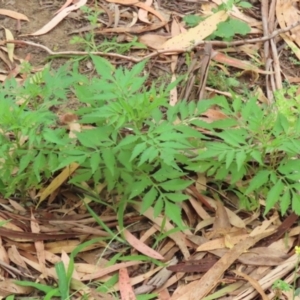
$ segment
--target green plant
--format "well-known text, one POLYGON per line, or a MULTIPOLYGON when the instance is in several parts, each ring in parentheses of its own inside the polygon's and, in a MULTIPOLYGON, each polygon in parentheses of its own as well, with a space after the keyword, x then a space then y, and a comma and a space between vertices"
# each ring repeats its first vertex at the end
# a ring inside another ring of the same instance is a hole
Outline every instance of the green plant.
MULTIPOLYGON (((70 178, 69 183, 80 186, 83 181, 88 183, 91 190, 99 183, 106 183, 108 192, 112 193, 117 200, 106 204, 117 212, 119 222, 122 228, 123 215, 127 205, 141 201, 142 212, 153 206, 155 217, 163 212, 182 229, 182 223, 180 203, 188 197, 181 192, 193 182, 188 177, 188 170, 203 172, 217 184, 225 186, 238 196, 241 202, 241 206, 252 209, 258 205, 260 199, 266 199, 266 214, 277 202, 283 215, 290 206, 296 213, 300 214, 299 196, 298 194, 300 174, 297 170, 300 165, 300 160, 297 156, 300 148, 299 132, 300 120, 290 117, 297 112, 288 110, 281 105, 270 107, 257 104, 257 99, 253 96, 245 103, 240 96, 233 95, 233 102, 228 102, 224 96, 198 102, 180 102, 174 106, 168 105, 168 93, 178 82, 157 88, 145 85, 148 76, 140 76, 145 67, 145 62, 136 65, 130 71, 120 67, 116 69, 107 61, 98 57, 92 57, 98 75, 90 79, 78 73, 78 66, 74 63, 73 68, 65 67, 54 73, 46 68, 40 81, 36 82, 29 79, 19 88, 15 81, 7 82, 0 92, 0 155, 0 192, 6 196, 25 193, 27 189, 40 187, 44 181, 50 180, 55 172, 73 163, 81 165, 70 178), (82 105, 76 113, 82 128, 75 137, 70 138, 67 130, 58 124, 57 116, 48 108, 54 103, 58 103, 67 95, 75 96, 82 105), (218 106, 227 118, 210 123, 204 121, 202 114, 215 105, 218 106), (26 101, 21 105, 16 105, 14 101, 16 94, 26 101), (210 132, 210 137, 200 133, 197 128, 205 129, 210 132), (51 83, 52 88, 46 87, 51 83)), ((287 95, 278 93, 279 98, 287 95)))
MULTIPOLYGON (((295 247, 295 252, 298 256, 298 259, 296 264, 295 267, 294 275, 292 285, 284 281, 279 279, 274 282, 272 286, 272 288, 275 292, 276 293, 281 294, 281 292, 287 292, 292 291, 293 298, 292 299, 294 300, 295 298, 296 297, 300 295, 300 288, 296 288, 297 280, 299 277, 298 272, 299 272, 300 254, 300 247, 298 246, 295 247)), ((279 300, 279 297, 275 298, 277 299, 278 298, 279 300)))
POLYGON ((265 214, 278 203, 280 212, 284 215, 290 206, 296 213, 300 215, 300 197, 298 193, 299 187, 300 173, 297 171, 300 165, 300 160, 298 156, 300 144, 299 120, 291 122, 285 111, 276 106, 266 106, 258 104, 255 96, 244 102, 239 96, 235 95, 231 104, 224 97, 220 97, 218 101, 221 111, 229 117, 212 123, 212 133, 215 138, 205 143, 205 147, 200 152, 195 159, 195 167, 188 167, 192 170, 205 173, 216 181, 226 182, 232 191, 239 195, 245 195, 243 206, 249 207, 250 203, 258 203, 260 199, 265 199, 265 214))

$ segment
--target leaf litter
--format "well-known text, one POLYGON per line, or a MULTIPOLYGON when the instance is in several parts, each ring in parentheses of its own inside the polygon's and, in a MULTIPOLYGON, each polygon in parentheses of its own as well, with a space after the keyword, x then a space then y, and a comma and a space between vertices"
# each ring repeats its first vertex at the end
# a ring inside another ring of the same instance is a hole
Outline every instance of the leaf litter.
MULTIPOLYGON (((259 212, 244 212, 227 201, 224 194, 224 205, 218 199, 205 196, 209 180, 198 173, 200 184, 185 190, 190 199, 183 205, 183 218, 192 229, 177 231, 169 220, 164 216, 155 217, 152 206, 140 215, 141 205, 135 204, 133 212, 127 212, 123 221, 128 228, 112 241, 106 229, 118 231, 117 223, 118 217, 105 210, 98 211, 100 223, 90 216, 88 206, 98 209, 87 196, 83 205, 78 190, 73 190, 65 182, 79 166, 74 164, 68 166, 49 183, 44 185, 39 191, 29 191, 32 199, 37 199, 39 204, 30 202, 28 207, 19 204, 18 199, 1 199, 0 258, 0 296, 5 297, 11 295, 30 295, 34 291, 33 287, 16 285, 14 280, 31 278, 38 282, 49 283, 58 279, 54 267, 55 263, 62 261, 66 270, 73 263, 70 259, 71 253, 86 241, 94 241, 77 251, 79 260, 75 260, 71 286, 76 295, 75 299, 87 293, 91 299, 114 299, 113 294, 119 290, 121 299, 136 299, 136 295, 146 293, 158 293, 158 299, 225 299, 226 295, 233 299, 271 299, 276 296, 271 287, 275 280, 283 278, 289 283, 293 280, 293 270, 298 258, 296 254, 291 255, 300 230, 295 224, 297 216, 292 214, 281 221, 276 211, 262 222, 259 212), (93 280, 104 283, 115 278, 118 273, 118 281, 103 293, 90 284, 93 280), (112 254, 126 254, 133 256, 129 261, 110 264, 112 254), (142 260, 140 254, 163 261, 164 265, 159 266, 142 260), (163 235, 158 242, 153 239, 153 234, 163 235), (41 207, 48 198, 48 205, 41 207)), ((189 30, 182 21, 186 11, 198 14, 198 3, 182 1, 176 7, 169 1, 156 1, 113 0, 101 1, 100 7, 104 14, 95 28, 87 27, 80 7, 86 5, 93 8, 94 2, 85 0, 77 1, 72 0, 53 8, 57 11, 40 27, 35 25, 35 12, 18 3, 13 7, 0 7, 0 15, 6 18, 0 42, 0 81, 4 82, 13 75, 22 84, 20 65, 25 60, 35 63, 35 52, 30 56, 27 48, 41 50, 40 56, 87 55, 86 50, 70 50, 68 46, 59 52, 47 43, 47 37, 62 31, 59 24, 69 22, 74 35, 83 30, 93 30, 100 40, 110 35, 130 41, 136 33, 138 40, 148 48, 131 49, 128 55, 102 51, 92 51, 97 55, 104 55, 116 63, 126 65, 146 59, 153 60, 152 76, 158 77, 160 73, 157 59, 162 61, 174 81, 180 68, 182 54, 199 48, 193 69, 189 70, 189 78, 200 74, 200 90, 194 91, 195 81, 191 80, 189 86, 184 88, 185 100, 197 94, 199 101, 211 93, 222 94, 227 92, 208 87, 207 76, 213 64, 229 74, 242 70, 254 71, 254 83, 258 81, 259 76, 265 75, 266 94, 261 90, 261 98, 266 103, 273 102, 272 91, 282 87, 282 74, 292 82, 299 80, 298 75, 282 67, 283 62, 274 44, 274 38, 281 38, 298 59, 300 59, 298 28, 294 25, 300 23, 298 11, 294 1, 277 0, 268 8, 267 1, 263 1, 251 10, 243 11, 235 5, 230 16, 245 21, 251 29, 246 39, 223 43, 218 41, 212 42, 208 54, 203 51, 204 40, 216 30, 218 24, 229 17, 227 11, 211 12, 216 6, 227 2, 219 0, 201 2, 201 12, 208 18, 189 30), (262 68, 253 63, 258 50, 263 51, 266 57, 271 56, 273 63, 262 68), (44 35, 42 44, 22 38, 44 35), (223 46, 228 46, 230 52, 225 54, 223 46), (253 17, 260 10, 260 19, 253 17), (174 17, 170 27, 170 16, 174 17), (252 39, 253 34, 261 36, 252 39), (280 28, 276 29, 276 21, 280 28)), ((216 108, 205 113, 206 121, 226 119, 216 108)), ((175 105, 180 98, 181 92, 174 88, 170 93, 170 104, 175 105)), ((75 120, 66 122, 71 132, 80 130, 75 120)))

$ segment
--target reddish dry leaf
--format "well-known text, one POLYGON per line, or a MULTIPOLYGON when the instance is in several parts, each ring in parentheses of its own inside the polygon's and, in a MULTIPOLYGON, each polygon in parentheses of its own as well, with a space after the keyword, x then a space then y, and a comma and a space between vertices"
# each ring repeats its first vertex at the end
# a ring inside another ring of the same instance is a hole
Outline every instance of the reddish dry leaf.
POLYGON ((4 15, 15 19, 20 20, 29 21, 29 19, 25 15, 11 10, 5 9, 0 9, 0 15, 4 15))
POLYGON ((217 262, 218 258, 213 258, 209 259, 205 258, 204 259, 198 260, 193 260, 183 261, 175 265, 171 266, 170 265, 167 269, 174 272, 192 272, 203 273, 207 272, 210 268, 213 268, 213 265, 217 262))
POLYGON ((252 70, 258 72, 256 73, 265 74, 272 74, 272 72, 262 70, 258 68, 252 64, 247 61, 243 61, 235 58, 230 57, 222 53, 215 51, 212 57, 212 60, 225 64, 229 66, 244 70, 252 70))
POLYGON ((171 298, 171 297, 167 289, 166 288, 162 290, 161 290, 158 295, 158 300, 170 300, 171 298))
POLYGON ((144 10, 149 12, 156 16, 159 19, 163 22, 166 22, 165 18, 158 12, 156 10, 142 2, 137 1, 133 0, 105 0, 108 2, 121 4, 126 5, 131 5, 144 9, 144 10))
POLYGON ((58 24, 71 12, 78 9, 82 6, 86 4, 87 0, 79 0, 78 2, 71 6, 67 7, 60 12, 50 21, 39 30, 31 34, 27 34, 29 35, 34 36, 42 35, 50 31, 51 30, 58 24))
POLYGON ((217 109, 209 109, 205 112, 201 114, 207 117, 207 121, 212 122, 219 120, 222 120, 228 118, 228 116, 224 114, 224 113, 217 109))
POLYGON ((109 28, 98 30, 94 32, 97 33, 103 33, 101 34, 108 33, 123 33, 127 32, 132 33, 139 33, 152 31, 160 28, 166 25, 168 23, 166 22, 161 22, 159 23, 154 23, 148 26, 141 26, 127 27, 109 28))
POLYGON ((126 268, 120 268, 119 271, 119 286, 121 297, 122 300, 135 300, 136 298, 135 294, 131 285, 129 276, 126 268))
MULTIPOLYGON (((40 241, 36 241, 34 242, 37 256, 40 267, 41 272, 43 276, 43 278, 47 278, 46 268, 45 261, 44 245, 42 240, 40 241)), ((33 213, 31 211, 31 229, 33 233, 40 233, 40 228, 38 223, 35 218, 33 213)))
POLYGON ((94 280, 92 279, 100 278, 113 272, 117 271, 121 268, 126 268, 132 266, 138 265, 144 263, 140 261, 128 261, 130 262, 126 262, 115 264, 115 265, 97 270, 97 266, 93 266, 96 271, 91 274, 86 274, 81 277, 80 280, 83 281, 94 280))
MULTIPOLYGON (((149 24, 151 23, 148 19, 148 11, 143 9, 139 9, 138 14, 138 16, 139 20, 145 23, 149 24)), ((152 5, 153 1, 154 0, 146 0, 145 2, 145 6, 146 5, 150 7, 152 5)))
POLYGON ((163 260, 164 258, 163 256, 156 251, 151 248, 142 242, 127 230, 125 228, 123 232, 128 243, 138 251, 149 257, 160 260, 163 260))
POLYGON ((77 0, 66 0, 66 1, 63 5, 59 10, 54 13, 57 14, 67 7, 72 3, 74 3, 75 5, 76 1, 77 0))

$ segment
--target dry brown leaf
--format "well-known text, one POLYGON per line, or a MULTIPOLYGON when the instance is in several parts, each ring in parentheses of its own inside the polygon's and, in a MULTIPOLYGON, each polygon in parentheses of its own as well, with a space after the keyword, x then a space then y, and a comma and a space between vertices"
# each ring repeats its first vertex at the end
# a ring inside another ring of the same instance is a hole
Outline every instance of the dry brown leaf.
MULTIPOLYGON (((43 278, 47 278, 46 268, 45 261, 44 245, 43 241, 36 241, 34 242, 37 256, 40 267, 41 272, 43 276, 43 278)), ((31 225, 31 229, 33 233, 40 233, 40 227, 32 212, 31 213, 31 222, 30 220, 31 225)))
MULTIPOLYGON (((12 62, 14 61, 14 54, 15 44, 11 43, 7 43, 6 45, 8 57, 11 63, 12 62)), ((5 32, 6 40, 14 40, 14 37, 10 30, 2 26, 2 28, 3 28, 5 32)))
POLYGON ((156 16, 159 19, 163 22, 166 22, 166 19, 157 11, 151 7, 146 4, 145 3, 133 0, 105 0, 108 2, 121 4, 126 5, 131 5, 144 9, 144 10, 149 12, 156 16))
MULTIPOLYGON (((154 211, 152 207, 148 208, 143 214, 145 216, 153 222, 162 228, 162 224, 164 224, 164 230, 168 232, 174 229, 174 226, 165 218, 161 216, 154 218, 154 211)), ((170 234, 169 235, 169 239, 170 238, 177 244, 186 260, 187 259, 191 256, 190 255, 186 243, 186 239, 184 234, 181 232, 175 232, 170 234)), ((138 211, 141 211, 141 203, 137 203, 132 206, 138 211)))
POLYGON ((244 273, 237 270, 232 271, 237 275, 242 277, 254 287, 261 296, 262 298, 262 300, 269 300, 269 297, 267 296, 262 288, 258 282, 250 276, 244 273))
POLYGON ((164 285, 167 280, 169 279, 173 272, 169 270, 168 271, 168 267, 177 264, 178 260, 176 257, 173 257, 168 263, 166 267, 162 268, 159 272, 148 281, 147 281, 142 285, 135 289, 135 294, 147 294, 151 292, 155 289, 159 288, 164 285))
MULTIPOLYGON (((7 66, 10 71, 13 68, 12 63, 8 58, 6 54, 4 52, 0 51, 0 58, 7 66)), ((3 81, 8 77, 3 75, 2 75, 0 75, 4 77, 1 77, 0 78, 1 81, 3 81), (1 78, 2 78, 4 79, 2 80, 1 78)), ((7 53, 7 48, 5 52, 7 53)))
POLYGON ((36 36, 45 34, 51 30, 58 24, 71 12, 78 9, 82 6, 86 4, 87 0, 79 0, 79 1, 75 3, 75 4, 68 7, 67 7, 60 12, 51 20, 39 30, 33 33, 29 34, 22 35, 22 36, 26 36, 28 35, 32 36, 36 36))
POLYGON ((30 274, 29 270, 26 265, 16 246, 17 245, 12 245, 8 250, 8 255, 10 260, 16 265, 27 271, 30 274))
POLYGON ((220 201, 216 201, 216 207, 217 205, 216 211, 215 218, 213 226, 213 233, 217 236, 221 234, 222 235, 229 233, 231 226, 228 215, 222 202, 220 201))
POLYGON ((196 188, 199 193, 205 192, 207 189, 207 178, 205 174, 206 173, 201 173, 197 172, 197 179, 195 183, 196 188))
POLYGON ((253 248, 247 252, 243 253, 239 258, 239 261, 244 264, 248 265, 267 266, 271 266, 278 265, 284 261, 286 257, 285 253, 277 250, 273 250, 272 248, 268 247, 255 247, 257 248, 253 248))
MULTIPOLYGON (((213 240, 207 242, 199 246, 196 250, 197 251, 210 251, 218 249, 221 249, 226 247, 226 245, 224 237, 220 237, 222 238, 217 238, 213 240)), ((230 239, 230 244, 233 245, 237 244, 244 240, 248 238, 249 235, 247 234, 241 234, 237 235, 228 237, 227 235, 227 244, 229 239, 230 239)))
POLYGON ((72 163, 63 170, 59 175, 55 177, 52 181, 42 192, 37 195, 38 197, 39 195, 40 199, 37 205, 37 207, 39 206, 42 201, 43 201, 53 192, 64 183, 67 178, 72 175, 75 170, 79 167, 79 164, 75 163, 72 163))
MULTIPOLYGON (((70 259, 66 252, 62 249, 61 252, 61 261, 63 262, 65 270, 68 270, 70 261, 70 259)), ((76 268, 75 267, 72 273, 72 279, 80 280, 80 278, 76 268)))
POLYGON ((265 71, 256 67, 256 66, 247 61, 245 61, 231 57, 220 52, 214 51, 214 55, 212 56, 212 60, 225 64, 229 66, 237 68, 243 70, 252 70, 258 72, 256 73, 265 74, 273 74, 273 72, 267 71, 265 71))
MULTIPOLYGON (((80 240, 62 240, 64 241, 49 242, 45 243, 45 249, 50 252, 53 253, 61 253, 62 249, 67 253, 71 253, 76 247, 80 245, 80 240)), ((96 248, 102 247, 104 248, 105 247, 105 243, 103 241, 103 245, 102 242, 100 245, 95 243, 86 247, 81 250, 83 251, 87 251, 92 250, 96 248)))
MULTIPOLYGON (((225 209, 228 215, 231 225, 238 228, 245 228, 245 224, 244 222, 238 215, 227 208, 225 206, 225 209)), ((208 203, 214 208, 216 209, 216 201, 206 196, 203 196, 208 203)))
POLYGON ((160 48, 162 44, 166 42, 167 41, 167 37, 161 35, 155 34, 147 34, 143 35, 138 38, 139 42, 144 44, 149 47, 156 50, 160 48))
MULTIPOLYGON (((282 0, 278 0, 277 2, 276 0, 276 14, 277 20, 281 28, 281 29, 286 27, 286 19, 285 15, 289 12, 288 11, 291 1, 282 0)), ((288 45, 292 51, 297 57, 300 61, 300 50, 298 46, 294 43, 290 34, 288 33, 282 33, 280 35, 288 45)), ((298 30, 297 27, 296 30, 298 30)))
POLYGON ((15 19, 20 20, 29 21, 29 19, 24 14, 16 12, 11 10, 5 9, 0 9, 0 15, 4 15, 15 19))
POLYGON ((53 14, 57 14, 67 7, 72 3, 74 3, 77 1, 75 0, 66 0, 66 1, 60 9, 53 14))
POLYGON ((180 294, 174 293, 171 299, 174 300, 187 300, 185 299, 194 300, 198 300, 204 297, 218 284, 220 279, 222 275, 231 265, 239 256, 262 239, 270 235, 276 231, 270 230, 255 236, 249 236, 244 240, 241 241, 237 244, 221 258, 219 260, 208 272, 203 275, 199 281, 195 281, 187 285, 182 289, 180 294))
POLYGON ((216 30, 219 23, 224 21, 228 18, 228 14, 224 11, 219 11, 206 19, 197 26, 188 30, 186 33, 182 33, 172 38, 166 42, 162 45, 161 50, 176 49, 181 49, 184 51, 188 50, 198 45, 198 43, 203 41, 206 37, 213 33, 216 30))
POLYGON ((131 285, 130 280, 127 269, 125 268, 120 268, 119 271, 119 287, 121 296, 121 300, 135 300, 136 298, 135 294, 131 285))
POLYGON ((145 244, 138 239, 132 234, 127 230, 125 228, 123 231, 124 236, 129 244, 138 251, 149 257, 160 260, 163 260, 164 258, 163 256, 156 251, 145 244))
POLYGON ((6 297, 10 295, 29 295, 33 290, 33 288, 31 287, 27 287, 18 285, 14 283, 15 279, 4 279, 4 280, 0 282, 0 293, 1 297, 6 297))
MULTIPOLYGON (((140 261, 128 261, 130 262, 125 262, 119 263, 109 267, 103 268, 102 268, 99 270, 97 270, 97 266, 91 266, 94 268, 94 272, 90 274, 86 274, 81 276, 80 280, 85 281, 92 280, 98 278, 100 278, 106 275, 119 270, 121 268, 126 268, 131 266, 135 266, 144 263, 140 261)), ((84 272, 85 268, 83 268, 82 272, 84 272)), ((80 271, 76 268, 78 271, 78 272, 80 271)))
MULTIPOLYGON (((138 16, 139 20, 145 23, 149 24, 151 23, 148 19, 148 11, 143 9, 139 9, 138 14, 138 16)), ((145 3, 145 5, 150 6, 152 5, 153 1, 154 0, 146 0, 145 3)))

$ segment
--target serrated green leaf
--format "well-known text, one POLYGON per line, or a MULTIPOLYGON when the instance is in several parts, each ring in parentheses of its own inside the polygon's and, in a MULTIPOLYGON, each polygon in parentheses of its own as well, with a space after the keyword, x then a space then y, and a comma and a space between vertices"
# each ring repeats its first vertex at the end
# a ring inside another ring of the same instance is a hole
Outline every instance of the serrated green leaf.
POLYGON ((71 164, 72 163, 77 162, 75 163, 81 164, 85 161, 87 157, 86 155, 81 155, 83 156, 70 156, 63 158, 62 162, 60 163, 54 171, 56 171, 65 167, 71 164))
POLYGON ((181 213, 181 209, 178 205, 168 201, 166 201, 164 202, 165 208, 165 212, 166 216, 176 224, 179 228, 183 228, 182 218, 181 213))
POLYGON ((192 181, 190 180, 176 179, 172 179, 165 182, 159 184, 161 188, 167 191, 179 191, 183 190, 192 184, 192 181))
POLYGON ((269 190, 266 200, 266 206, 265 210, 264 215, 272 208, 273 208, 275 204, 279 201, 280 201, 282 190, 283 192, 284 186, 284 185, 281 180, 278 180, 273 187, 269 190))
POLYGON ((33 169, 36 177, 39 183, 41 180, 41 173, 44 169, 46 165, 46 159, 45 155, 41 152, 35 157, 33 164, 33 169))
POLYGON ((245 194, 248 194, 258 189, 268 182, 270 174, 270 171, 266 170, 260 170, 250 181, 250 183, 248 187, 245 192, 245 194))
POLYGON ((262 156, 261 152, 257 150, 254 150, 250 152, 250 156, 257 161, 260 165, 264 165, 263 161, 262 160, 262 156))
POLYGON ((164 196, 170 200, 174 202, 180 202, 180 203, 188 199, 190 197, 184 194, 176 193, 165 193, 164 196))
POLYGON ((176 130, 180 131, 183 135, 183 137, 188 138, 188 137, 193 138, 197 138, 201 139, 206 137, 200 132, 195 129, 185 125, 178 125, 177 127, 176 125, 176 130))
POLYGON ((58 165, 58 155, 56 153, 50 152, 48 155, 48 162, 47 164, 50 171, 50 172, 54 172, 53 171, 58 165))
POLYGON ((121 140, 116 148, 118 149, 124 146, 126 146, 135 142, 139 139, 139 137, 135 135, 127 135, 126 137, 121 140))
POLYGON ((21 174, 29 165, 34 160, 35 154, 36 151, 30 150, 27 154, 22 156, 19 163, 19 167, 18 174, 21 174))
POLYGON ((63 135, 61 130, 45 129, 43 132, 43 136, 46 141, 59 145, 65 145, 67 140, 68 139, 65 139, 63 135))
POLYGON ((134 148, 132 152, 132 156, 131 154, 130 161, 132 161, 134 159, 144 151, 147 147, 147 143, 146 142, 142 142, 144 143, 137 144, 134 148))
POLYGON ((234 165, 232 165, 230 169, 231 178, 230 183, 233 184, 237 183, 239 181, 246 175, 246 171, 247 171, 245 167, 243 165, 238 171, 235 163, 234 165))
POLYGON ((156 188, 154 187, 152 187, 144 196, 142 199, 141 213, 143 213, 150 207, 151 207, 157 198, 158 193, 156 188))
POLYGON ((112 176, 114 176, 116 167, 115 166, 115 157, 113 152, 112 149, 108 148, 103 148, 105 149, 102 149, 101 153, 103 160, 104 163, 110 172, 111 172, 112 176))
POLYGON ((239 171, 241 169, 245 162, 247 158, 247 156, 245 152, 246 151, 240 151, 236 153, 236 162, 238 170, 239 171))
POLYGON ((235 151, 233 150, 229 151, 226 153, 226 168, 228 169, 233 161, 235 156, 235 151))
POLYGON ((97 138, 93 133, 94 130, 90 130, 89 132, 87 131, 81 132, 77 132, 76 135, 80 143, 85 147, 90 148, 94 148, 94 149, 101 145, 101 141, 98 139, 97 138))
POLYGON ((132 165, 130 160, 131 154, 131 152, 129 151, 120 151, 117 156, 118 161, 129 171, 132 171, 132 165))
POLYGON ((278 168, 279 172, 285 175, 293 173, 298 172, 300 171, 300 159, 289 159, 291 160, 286 160, 281 162, 279 167, 278 168))
POLYGON ((162 198, 160 196, 156 201, 154 207, 154 216, 155 218, 159 216, 163 210, 164 206, 164 202, 162 198))
POLYGON ((291 203, 291 196, 290 191, 285 191, 283 195, 281 196, 280 203, 280 208, 281 214, 283 217, 287 211, 291 203))
POLYGON ((244 8, 252 8, 253 6, 250 2, 244 1, 240 1, 239 3, 238 1, 238 6, 244 8))
POLYGON ((246 144, 245 139, 246 135, 246 131, 242 129, 236 129, 232 130, 227 130, 217 134, 217 136, 223 139, 224 141, 225 142, 232 146, 240 148, 242 144, 243 145, 246 144))
POLYGON ((300 215, 300 194, 299 196, 298 192, 292 192, 292 208, 293 212, 294 212, 298 215, 300 215))
POLYGON ((150 147, 148 148, 141 154, 140 159, 138 165, 139 166, 140 166, 145 162, 151 157, 151 152, 155 150, 155 148, 154 147, 150 147))
POLYGON ((92 152, 90 159, 90 165, 92 174, 94 174, 97 169, 100 168, 101 157, 99 152, 98 151, 93 153, 92 152))
MULTIPOLYGON (((95 66, 97 72, 99 76, 100 76, 104 79, 109 80, 113 80, 113 78, 112 74, 115 68, 111 65, 109 61, 99 56, 90 55, 95 66)), ((103 83, 104 83, 103 86, 107 85, 106 84, 105 80, 103 83)))
POLYGON ((151 182, 148 178, 143 178, 142 180, 134 182, 134 183, 131 188, 132 188, 131 195, 130 193, 129 199, 131 199, 137 196, 142 194, 147 187, 150 186, 151 182))

